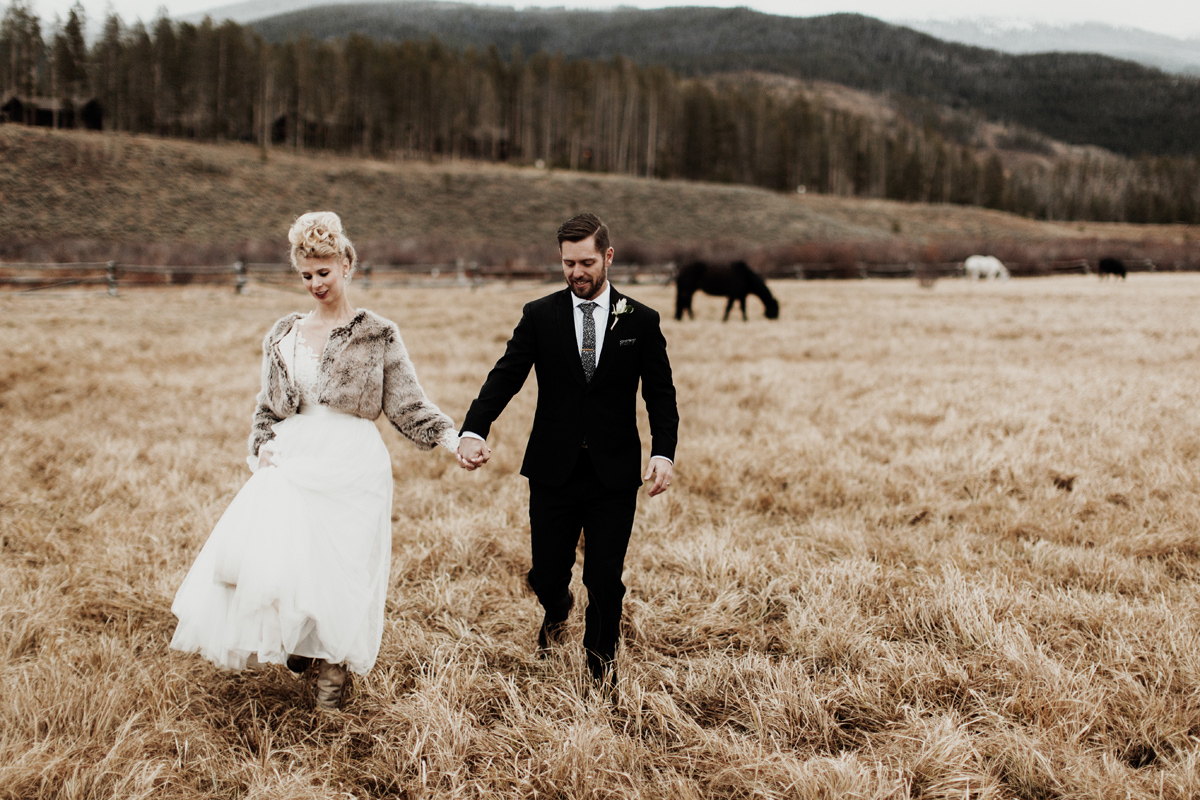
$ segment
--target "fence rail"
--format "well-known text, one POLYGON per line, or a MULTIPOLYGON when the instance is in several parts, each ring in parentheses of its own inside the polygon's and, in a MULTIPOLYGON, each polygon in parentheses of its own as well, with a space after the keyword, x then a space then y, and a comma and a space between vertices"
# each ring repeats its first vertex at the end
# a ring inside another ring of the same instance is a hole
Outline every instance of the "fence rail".
MULTIPOLYGON (((125 264, 109 261, 66 263, 0 263, 0 286, 21 293, 77 286, 103 285, 109 295, 116 296, 119 288, 195 285, 232 285, 237 293, 243 293, 251 282, 264 285, 294 286, 298 278, 288 263, 243 263, 203 266, 154 266, 125 264)), ((361 262, 355 276, 356 284, 365 287, 425 286, 434 287, 476 287, 488 282, 537 281, 558 282, 562 275, 559 265, 482 265, 462 260, 455 263, 384 265, 361 262)), ((828 280, 863 279, 914 279, 927 286, 938 279, 964 276, 961 262, 921 262, 887 263, 849 262, 845 263, 799 263, 766 269, 763 276, 773 279, 828 280)), ((650 265, 614 264, 609 273, 616 282, 628 284, 648 283, 665 284, 674 280, 675 263, 650 265)), ((1027 277, 1094 273, 1086 259, 1057 261, 1006 263, 1012 277, 1027 277)), ((1162 265, 1139 261, 1126 263, 1131 271, 1198 271, 1200 264, 1182 262, 1162 265)))
MULTIPOLYGON (((116 296, 118 288, 195 285, 232 285, 237 293, 243 293, 250 283, 280 286, 295 285, 298 277, 290 265, 277 263, 236 263, 216 266, 154 266, 109 262, 46 263, 0 263, 0 287, 9 287, 19 292, 31 292, 80 285, 103 284, 110 295, 116 296)), ((538 281, 559 281, 562 275, 559 265, 538 266, 523 264, 491 266, 462 261, 449 264, 376 265, 364 262, 356 269, 355 282, 362 287, 416 286, 475 287, 487 282, 538 281)), ((673 278, 674 264, 654 265, 615 264, 609 270, 614 279, 627 283, 668 283, 673 278)))

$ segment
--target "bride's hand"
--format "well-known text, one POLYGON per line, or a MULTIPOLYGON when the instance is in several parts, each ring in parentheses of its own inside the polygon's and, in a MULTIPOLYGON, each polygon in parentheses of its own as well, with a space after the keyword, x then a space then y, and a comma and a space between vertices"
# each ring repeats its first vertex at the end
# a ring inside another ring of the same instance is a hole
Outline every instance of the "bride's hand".
POLYGON ((271 457, 274 453, 266 447, 262 447, 259 451, 259 463, 258 461, 259 470, 267 466, 274 466, 275 464, 271 457))
POLYGON ((457 456, 460 466, 469 471, 473 471, 487 462, 490 457, 491 452, 483 440, 472 437, 462 436, 457 451, 457 456))

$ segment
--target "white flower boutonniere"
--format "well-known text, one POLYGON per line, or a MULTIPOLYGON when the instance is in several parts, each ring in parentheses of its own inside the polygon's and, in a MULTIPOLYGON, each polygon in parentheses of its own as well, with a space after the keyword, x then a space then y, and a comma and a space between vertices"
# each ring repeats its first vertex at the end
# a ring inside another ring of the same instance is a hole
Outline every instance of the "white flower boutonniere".
POLYGON ((619 320, 620 316, 631 313, 635 310, 628 304, 626 298, 621 298, 616 303, 611 312, 613 320, 609 330, 613 329, 619 320))

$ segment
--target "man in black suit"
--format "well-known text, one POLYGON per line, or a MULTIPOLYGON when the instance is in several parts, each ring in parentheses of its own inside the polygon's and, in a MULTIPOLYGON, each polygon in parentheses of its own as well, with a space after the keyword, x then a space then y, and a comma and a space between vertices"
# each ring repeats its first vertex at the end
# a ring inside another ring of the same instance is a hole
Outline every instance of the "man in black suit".
POLYGON ((580 531, 584 532, 584 582, 588 595, 584 643, 589 671, 598 682, 615 685, 614 666, 625 587, 621 578, 641 480, 650 482, 650 497, 665 491, 671 483, 678 425, 675 390, 658 312, 617 292, 606 279, 614 254, 607 227, 593 214, 581 214, 562 224, 557 235, 567 288, 527 304, 502 357, 492 369, 463 422, 459 456, 463 466, 471 470, 485 463, 491 453, 484 442, 493 422, 535 368, 538 384, 537 408, 521 471, 529 479, 532 567, 527 578, 545 612, 537 643, 543 651, 557 643, 574 601, 569 588, 580 531), (636 418, 636 396, 639 384, 649 417, 652 457, 643 476, 636 418))

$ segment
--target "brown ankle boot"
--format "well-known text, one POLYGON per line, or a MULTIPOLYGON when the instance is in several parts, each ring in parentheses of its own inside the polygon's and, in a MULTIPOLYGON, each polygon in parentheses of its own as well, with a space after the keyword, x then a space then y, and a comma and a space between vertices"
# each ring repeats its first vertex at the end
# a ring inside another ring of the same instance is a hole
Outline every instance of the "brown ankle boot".
POLYGON ((317 707, 324 710, 335 710, 340 708, 349 679, 348 671, 342 666, 322 661, 319 666, 316 695, 317 707))

